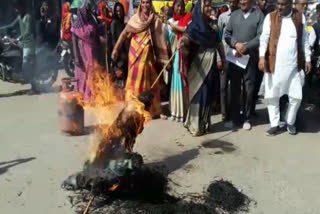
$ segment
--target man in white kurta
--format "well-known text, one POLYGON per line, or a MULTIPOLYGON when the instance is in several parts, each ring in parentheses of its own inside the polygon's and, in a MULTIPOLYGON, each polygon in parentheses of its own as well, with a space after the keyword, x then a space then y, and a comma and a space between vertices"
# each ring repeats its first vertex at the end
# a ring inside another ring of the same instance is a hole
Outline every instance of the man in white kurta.
MULTIPOLYGON (((267 131, 267 135, 275 135, 279 131, 280 115, 279 100, 281 96, 288 95, 289 99, 289 104, 286 117, 287 129, 290 134, 296 134, 295 122, 298 109, 299 109, 302 98, 302 90, 304 82, 304 71, 298 69, 298 64, 297 31, 292 18, 292 1, 288 0, 278 0, 278 9, 281 15, 281 25, 279 38, 276 51, 274 71, 271 73, 265 72, 264 80, 265 82, 265 99, 267 100, 269 117, 271 128, 267 131)), ((262 36, 260 38, 260 44, 259 53, 260 57, 259 66, 261 70, 266 71, 265 55, 269 46, 271 19, 269 13, 264 20, 262 36)), ((302 15, 303 30, 302 41, 302 47, 304 54, 306 65, 306 73, 311 69, 310 58, 311 53, 308 41, 308 35, 304 16, 302 15)))

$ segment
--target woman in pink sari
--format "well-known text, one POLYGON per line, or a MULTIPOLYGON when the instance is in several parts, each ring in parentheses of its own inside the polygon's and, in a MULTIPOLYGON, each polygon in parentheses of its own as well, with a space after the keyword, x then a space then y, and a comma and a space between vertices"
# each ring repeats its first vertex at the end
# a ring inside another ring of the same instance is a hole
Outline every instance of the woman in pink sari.
POLYGON ((77 18, 71 29, 72 33, 76 36, 78 43, 75 49, 76 54, 75 57, 75 76, 77 80, 77 90, 83 94, 85 101, 89 101, 91 97, 91 92, 90 85, 92 81, 93 77, 94 67, 98 61, 98 57, 97 50, 99 47, 97 30, 98 26, 94 16, 93 16, 86 5, 78 10, 77 18))

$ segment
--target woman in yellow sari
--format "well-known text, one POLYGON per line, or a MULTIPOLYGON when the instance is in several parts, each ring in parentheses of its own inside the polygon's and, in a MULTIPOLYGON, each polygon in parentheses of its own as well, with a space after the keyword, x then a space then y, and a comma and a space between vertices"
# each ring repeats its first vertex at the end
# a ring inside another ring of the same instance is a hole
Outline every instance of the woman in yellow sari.
MULTIPOLYGON (((112 55, 112 60, 117 61, 119 51, 125 40, 129 38, 131 40, 129 52, 128 69, 128 76, 126 86, 126 94, 133 94, 137 96, 143 92, 150 90, 153 83, 156 79, 162 67, 168 60, 168 51, 167 44, 165 39, 164 26, 160 20, 156 15, 151 0, 141 0, 141 1, 138 11, 129 21, 119 38, 114 48, 112 55)), ((151 109, 152 118, 158 118, 161 114, 160 86, 158 82, 151 90, 154 94, 154 98, 151 109)))

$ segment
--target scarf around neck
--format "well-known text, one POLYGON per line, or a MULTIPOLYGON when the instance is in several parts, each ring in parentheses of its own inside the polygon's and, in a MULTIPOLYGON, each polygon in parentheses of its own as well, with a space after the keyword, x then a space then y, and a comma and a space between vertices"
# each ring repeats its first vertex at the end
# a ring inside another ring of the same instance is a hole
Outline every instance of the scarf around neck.
POLYGON ((155 15, 155 11, 153 6, 148 17, 143 17, 143 15, 141 9, 141 5, 140 5, 136 14, 131 17, 126 26, 125 30, 127 33, 136 34, 149 30, 153 47, 156 56, 156 60, 162 64, 166 64, 167 63, 169 58, 169 54, 167 44, 165 37, 165 29, 163 24, 159 18, 155 15))
POLYGON ((201 46, 204 46, 211 47, 215 45, 218 32, 213 29, 209 24, 208 20, 205 19, 203 12, 203 4, 204 4, 203 0, 198 0, 198 1, 195 6, 194 9, 192 16, 192 21, 189 26, 186 32, 187 36, 188 35, 192 41, 201 46))

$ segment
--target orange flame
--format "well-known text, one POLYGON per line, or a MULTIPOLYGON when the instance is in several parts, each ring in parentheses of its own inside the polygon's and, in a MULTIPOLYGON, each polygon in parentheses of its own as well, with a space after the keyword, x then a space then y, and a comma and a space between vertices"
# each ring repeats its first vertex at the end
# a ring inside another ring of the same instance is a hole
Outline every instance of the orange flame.
POLYGON ((118 183, 116 184, 114 184, 111 188, 110 186, 109 191, 113 192, 114 191, 118 188, 120 184, 118 183))
MULTIPOLYGON (((139 114, 141 119, 138 125, 134 126, 139 130, 135 130, 137 134, 141 133, 145 123, 151 121, 152 117, 150 113, 145 110, 143 103, 138 100, 138 98, 128 91, 125 91, 126 96, 125 100, 119 94, 113 83, 109 73, 105 71, 100 66, 95 66, 94 76, 88 80, 89 87, 90 87, 92 96, 90 101, 86 102, 79 96, 78 102, 87 110, 92 112, 95 118, 97 124, 95 127, 95 134, 91 141, 88 158, 91 163, 98 159, 105 158, 105 153, 111 142, 110 136, 119 137, 128 133, 123 133, 122 129, 114 125, 122 111, 132 111, 139 114)), ((132 150, 133 145, 131 145, 129 150, 132 150)), ((117 143, 126 143, 120 141, 117 143)))

